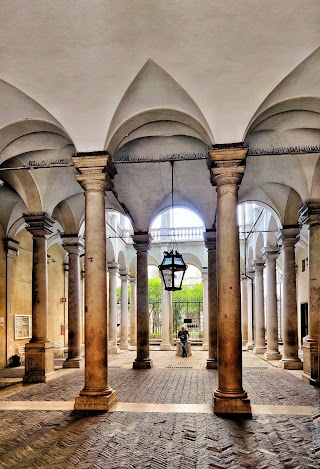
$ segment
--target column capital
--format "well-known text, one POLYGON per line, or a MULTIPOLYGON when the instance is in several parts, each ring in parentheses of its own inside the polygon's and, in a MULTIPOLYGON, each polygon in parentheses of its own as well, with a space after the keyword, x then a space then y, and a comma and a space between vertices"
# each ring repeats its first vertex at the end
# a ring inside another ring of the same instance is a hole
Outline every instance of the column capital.
POLYGON ((31 213, 23 214, 24 219, 27 224, 26 229, 28 231, 35 237, 44 237, 53 233, 51 229, 54 223, 54 220, 48 216, 47 212, 40 212, 38 213, 31 213))
POLYGON ((137 284, 137 280, 136 277, 129 277, 129 281, 130 285, 135 285, 137 284))
POLYGON ((320 200, 318 199, 313 199, 315 200, 310 199, 310 200, 305 201, 304 205, 300 208, 298 212, 299 214, 299 225, 308 224, 309 226, 320 225, 320 200))
POLYGON ((61 234, 62 245, 65 250, 70 254, 76 254, 81 255, 84 251, 84 239, 83 237, 78 235, 79 234, 61 234))
POLYGON ((151 246, 151 237, 149 233, 145 232, 137 232, 132 235, 132 239, 134 243, 133 245, 137 252, 148 252, 151 246))
POLYGON ((113 186, 112 180, 117 172, 111 158, 106 152, 102 151, 103 152, 90 152, 78 153, 71 159, 77 171, 76 179, 85 191, 103 191, 110 190, 113 186))
POLYGON ((120 265, 118 263, 114 262, 107 264, 107 268, 109 275, 114 275, 118 274, 120 265))
POLYGON ((247 268, 246 271, 246 277, 252 280, 254 279, 255 270, 253 269, 247 268))
POLYGON ((299 240, 298 236, 300 232, 300 227, 296 225, 292 226, 283 226, 283 228, 276 233, 278 244, 280 246, 283 248, 288 247, 294 247, 295 245, 299 240))
POLYGON ((262 252, 263 259, 267 262, 272 260, 274 261, 278 258, 279 254, 279 247, 277 246, 267 246, 263 247, 261 252, 262 252))
POLYGON ((216 243, 217 235, 216 230, 206 230, 204 233, 205 247, 209 250, 216 250, 216 243))
POLYGON ((241 182, 245 169, 245 164, 248 148, 242 143, 224 144, 213 145, 208 154, 208 166, 211 173, 211 183, 216 186, 229 185, 233 185, 238 186, 241 182))
POLYGON ((208 267, 203 267, 201 271, 202 276, 202 280, 205 281, 209 280, 208 279, 208 267))
POLYGON ((10 257, 14 257, 19 255, 19 242, 11 238, 4 238, 3 241, 6 254, 10 257))
POLYGON ((126 270, 120 270, 119 273, 119 275, 122 281, 130 279, 129 278, 128 271, 126 270))
POLYGON ((261 271, 265 268, 265 263, 263 259, 257 259, 252 261, 252 265, 254 272, 261 271))

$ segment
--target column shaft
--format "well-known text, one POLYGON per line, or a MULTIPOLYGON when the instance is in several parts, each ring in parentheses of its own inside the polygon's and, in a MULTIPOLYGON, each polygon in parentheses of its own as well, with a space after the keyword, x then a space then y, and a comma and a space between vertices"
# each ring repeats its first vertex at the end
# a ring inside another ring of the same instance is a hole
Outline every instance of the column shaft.
POLYGON ((299 227, 294 227, 290 228, 285 228, 277 233, 279 244, 282 245, 283 273, 283 288, 282 311, 283 339, 283 356, 279 366, 285 369, 302 369, 302 363, 298 356, 298 325, 297 302, 296 281, 295 258, 295 245, 298 240, 297 236, 299 232, 299 227))
MULTIPOLYGON (((113 165, 107 156, 88 155, 81 157, 74 157, 73 161, 76 168, 81 174, 75 177, 85 190, 85 318, 85 385, 79 396, 75 400, 75 410, 108 410, 116 401, 116 394, 108 384, 108 347, 107 324, 106 257, 106 228, 105 205, 105 190, 111 187, 109 176, 105 172, 108 168, 108 164, 113 165)), ((113 174, 110 168, 109 175, 113 174)))
POLYGON ((278 349, 278 322, 277 301, 276 278, 276 262, 279 252, 279 247, 264 247, 262 252, 266 265, 265 273, 266 275, 266 281, 267 299, 266 304, 267 326, 267 350, 264 355, 264 358, 268 360, 280 360, 281 356, 278 349))
POLYGON ((237 220, 238 186, 241 181, 245 168, 243 164, 246 157, 247 149, 242 147, 228 145, 223 149, 218 145, 212 150, 208 152, 214 167, 211 169, 212 179, 217 186, 217 266, 218 288, 218 388, 214 393, 214 412, 225 414, 240 413, 251 415, 251 407, 246 393, 242 387, 242 350, 241 327, 240 282, 240 255, 239 236, 237 220))
POLYGON ((247 293, 248 315, 248 340, 247 347, 246 345, 247 350, 253 350, 253 281, 254 271, 249 270, 247 269, 247 293))
POLYGON ((0 349, 2 349, 3 359, 3 363, 9 366, 11 357, 14 355, 14 323, 12 319, 14 312, 13 284, 14 281, 13 276, 13 269, 15 257, 19 255, 19 242, 13 239, 9 238, 5 238, 3 241, 6 254, 6 311, 5 328, 6 340, 3 344, 3 350, 0 343, 0 349))
POLYGON ((130 347, 136 347, 137 343, 137 311, 137 307, 136 303, 137 299, 136 278, 130 278, 130 347))
POLYGON ((254 347, 253 352, 256 354, 264 354, 266 350, 265 343, 265 331, 264 308, 264 291, 263 276, 264 262, 262 259, 253 261, 253 267, 255 272, 254 281, 254 347))
POLYGON ((248 284, 248 279, 246 276, 242 275, 241 280, 241 312, 242 334, 242 346, 246 346, 248 342, 248 284))
POLYGON ((148 252, 150 245, 150 236, 146 233, 141 234, 136 234, 133 236, 134 246, 137 252, 137 356, 133 364, 133 368, 149 368, 152 366, 152 362, 149 356, 149 309, 148 286, 148 252))
POLYGON ((162 288, 161 304, 162 326, 161 331, 162 329, 162 339, 160 347, 160 350, 171 350, 170 338, 169 325, 169 314, 170 316, 169 307, 169 292, 165 290, 165 286, 163 280, 161 280, 162 288))
POLYGON ((129 346, 128 339, 128 277, 127 272, 120 272, 121 284, 121 308, 120 331, 120 350, 127 350, 129 346))
POLYGON ((205 239, 205 244, 208 250, 208 334, 209 350, 207 362, 207 369, 217 369, 218 365, 217 338, 217 322, 218 308, 217 285, 217 267, 216 244, 216 231, 208 231, 204 233, 205 239))
POLYGON ((209 328, 208 307, 208 272, 207 268, 202 269, 203 291, 203 335, 204 333, 203 340, 203 350, 209 350, 209 328))
POLYGON ((119 264, 115 263, 108 264, 109 282, 109 339, 111 346, 111 354, 117 354, 119 351, 117 344, 117 325, 118 317, 117 319, 118 314, 117 307, 117 290, 116 292, 117 284, 117 277, 119 269, 119 264))

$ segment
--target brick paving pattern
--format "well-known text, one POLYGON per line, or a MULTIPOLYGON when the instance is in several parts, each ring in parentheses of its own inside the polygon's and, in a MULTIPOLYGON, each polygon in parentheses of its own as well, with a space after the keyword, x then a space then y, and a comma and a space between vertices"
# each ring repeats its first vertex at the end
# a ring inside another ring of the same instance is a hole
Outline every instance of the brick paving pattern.
MULTIPOLYGON (((305 384, 295 376, 249 356, 248 361, 259 365, 243 367, 244 387, 248 392, 252 404, 309 405, 315 408, 314 417, 283 415, 254 415, 251 420, 229 420, 210 414, 121 412, 107 413, 90 413, 70 411, 7 410, 0 413, 0 469, 54 469, 116 469, 120 468, 151 469, 227 468, 233 469, 308 468, 315 469, 320 467, 320 389, 305 384)), ((124 355, 121 359, 112 359, 109 374, 109 382, 117 391, 119 402, 157 403, 212 404, 212 391, 217 387, 217 371, 205 369, 202 361, 164 361, 149 370, 134 370, 130 368, 131 354, 124 355)), ((77 395, 84 385, 84 369, 71 371, 47 383, 17 388, 17 392, 1 399, 13 401, 70 401, 77 395)), ((17 378, 23 376, 23 368, 0 371, 0 378, 17 378)))

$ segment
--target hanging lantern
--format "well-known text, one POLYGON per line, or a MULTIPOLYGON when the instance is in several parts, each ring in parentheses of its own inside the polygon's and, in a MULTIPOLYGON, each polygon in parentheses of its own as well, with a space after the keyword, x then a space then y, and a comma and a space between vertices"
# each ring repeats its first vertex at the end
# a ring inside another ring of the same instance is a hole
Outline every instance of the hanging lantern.
POLYGON ((170 250, 172 251, 165 251, 163 261, 159 266, 159 270, 162 276, 165 286, 165 290, 170 291, 182 290, 182 284, 185 273, 187 269, 187 266, 184 261, 181 254, 176 251, 170 250))

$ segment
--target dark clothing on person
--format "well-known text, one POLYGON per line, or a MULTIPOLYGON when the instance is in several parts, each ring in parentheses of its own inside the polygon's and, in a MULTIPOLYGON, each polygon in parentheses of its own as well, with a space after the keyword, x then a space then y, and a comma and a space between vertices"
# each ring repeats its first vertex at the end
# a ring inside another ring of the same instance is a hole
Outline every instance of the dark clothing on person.
POLYGON ((179 338, 183 353, 182 357, 186 356, 187 357, 188 357, 187 348, 188 331, 186 330, 180 330, 178 333, 178 338, 179 338))

